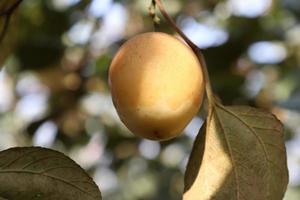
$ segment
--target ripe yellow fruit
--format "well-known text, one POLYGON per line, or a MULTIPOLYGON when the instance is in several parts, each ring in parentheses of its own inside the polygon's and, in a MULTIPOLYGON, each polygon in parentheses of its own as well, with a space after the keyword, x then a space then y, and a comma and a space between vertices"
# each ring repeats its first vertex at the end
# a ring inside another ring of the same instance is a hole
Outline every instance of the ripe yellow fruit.
POLYGON ((138 35, 126 42, 120 49, 115 56, 111 64, 109 71, 109 77, 113 102, 120 118, 130 131, 137 135, 148 139, 157 140, 165 140, 173 138, 180 134, 185 127, 197 113, 202 102, 204 90, 204 83, 202 71, 200 64, 196 56, 188 46, 178 39, 165 33, 151 32, 138 35))

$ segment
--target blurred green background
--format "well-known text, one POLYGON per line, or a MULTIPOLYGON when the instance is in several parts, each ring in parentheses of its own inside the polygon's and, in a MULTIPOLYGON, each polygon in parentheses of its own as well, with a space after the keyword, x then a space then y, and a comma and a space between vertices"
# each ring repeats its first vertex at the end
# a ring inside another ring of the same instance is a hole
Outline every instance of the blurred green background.
MULTIPOLYGON (((37 145, 55 149, 67 154, 89 172, 101 189, 104 199, 113 200, 180 200, 183 189, 183 176, 189 153, 198 130, 204 121, 201 115, 195 117, 185 130, 182 136, 171 141, 159 143, 134 137, 121 123, 112 105, 107 78, 108 67, 113 56, 122 43, 135 34, 154 30, 153 24, 147 12, 151 0, 24 0, 14 15, 5 39, 0 45, 0 151, 15 146, 37 145)), ((200 47, 204 49, 214 89, 225 104, 249 105, 269 110, 275 114, 285 125, 290 181, 285 200, 300 200, 300 194, 300 22, 300 0, 164 0, 165 7, 185 33, 200 47)), ((174 34, 173 30, 162 20, 156 30, 174 34)), ((12 4, 17 0, 0 0, 0 10, 12 4)), ((3 17, 0 24, 3 25, 3 17)))

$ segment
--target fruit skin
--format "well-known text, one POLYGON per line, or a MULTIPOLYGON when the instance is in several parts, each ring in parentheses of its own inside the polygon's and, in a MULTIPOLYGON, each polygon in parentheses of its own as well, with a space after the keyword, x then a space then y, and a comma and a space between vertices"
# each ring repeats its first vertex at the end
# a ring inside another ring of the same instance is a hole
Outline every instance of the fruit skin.
POLYGON ((202 102, 204 91, 204 83, 202 70, 199 62, 196 56, 190 48, 178 39, 165 33, 153 32, 139 34, 128 41, 119 49, 112 62, 109 71, 109 78, 113 102, 120 118, 127 128, 136 135, 153 140, 167 140, 178 136, 198 111, 202 102))

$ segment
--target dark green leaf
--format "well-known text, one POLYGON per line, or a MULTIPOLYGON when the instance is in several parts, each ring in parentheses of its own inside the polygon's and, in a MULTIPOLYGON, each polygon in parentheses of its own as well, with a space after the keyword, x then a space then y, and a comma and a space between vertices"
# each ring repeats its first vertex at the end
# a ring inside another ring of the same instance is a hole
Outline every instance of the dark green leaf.
POLYGON ((36 147, 25 147, 23 148, 13 148, 0 152, 0 197, 5 199, 16 200, 38 199, 45 200, 101 200, 101 195, 99 189, 93 181, 82 168, 69 158, 59 152, 47 149, 36 147))

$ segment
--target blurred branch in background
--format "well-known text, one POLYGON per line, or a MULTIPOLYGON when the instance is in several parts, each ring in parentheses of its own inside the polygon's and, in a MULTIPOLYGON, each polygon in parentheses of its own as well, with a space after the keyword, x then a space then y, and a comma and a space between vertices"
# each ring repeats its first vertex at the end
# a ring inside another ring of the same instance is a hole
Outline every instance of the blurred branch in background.
POLYGON ((18 0, 16 1, 11 5, 7 8, 5 8, 1 10, 0 11, 0 17, 3 18, 4 22, 3 21, 2 29, 0 33, 0 46, 2 42, 9 27, 9 23, 12 15, 17 8, 21 3, 24 0, 18 0))

